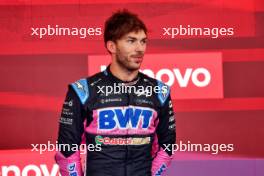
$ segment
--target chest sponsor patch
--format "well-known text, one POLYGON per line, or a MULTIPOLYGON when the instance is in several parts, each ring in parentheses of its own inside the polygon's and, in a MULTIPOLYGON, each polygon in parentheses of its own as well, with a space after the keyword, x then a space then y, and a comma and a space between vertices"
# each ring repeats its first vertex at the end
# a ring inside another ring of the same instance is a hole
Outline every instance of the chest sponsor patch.
POLYGON ((95 141, 97 144, 112 145, 141 145, 150 144, 151 140, 150 137, 142 137, 144 138, 137 137, 121 138, 122 137, 117 138, 109 137, 103 137, 98 135, 98 136, 95 137, 95 141))
POLYGON ((153 109, 134 106, 128 106, 126 107, 118 107, 103 109, 98 110, 98 128, 99 130, 126 129, 148 129, 149 126, 154 114, 154 110, 153 109))

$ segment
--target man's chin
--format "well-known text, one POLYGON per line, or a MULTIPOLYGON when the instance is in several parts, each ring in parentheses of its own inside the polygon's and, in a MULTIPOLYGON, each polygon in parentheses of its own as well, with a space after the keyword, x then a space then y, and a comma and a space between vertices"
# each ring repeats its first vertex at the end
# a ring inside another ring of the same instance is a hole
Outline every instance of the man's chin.
POLYGON ((128 69, 131 71, 135 71, 140 69, 141 63, 133 63, 135 64, 131 64, 128 69))

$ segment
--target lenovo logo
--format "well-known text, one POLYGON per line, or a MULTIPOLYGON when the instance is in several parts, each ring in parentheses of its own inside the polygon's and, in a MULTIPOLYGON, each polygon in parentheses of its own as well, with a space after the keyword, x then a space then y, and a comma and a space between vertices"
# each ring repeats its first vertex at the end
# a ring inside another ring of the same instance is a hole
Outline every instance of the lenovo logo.
POLYGON ((15 176, 26 176, 30 175, 41 176, 55 176, 59 175, 60 176, 59 171, 59 166, 56 164, 55 163, 50 171, 49 170, 45 164, 41 164, 40 166, 34 165, 28 165, 21 169, 18 166, 14 165, 6 166, 2 166, 1 169, 2 176, 8 176, 11 174, 15 176))
MULTIPOLYGON (((159 80, 163 82, 171 87, 171 95, 173 99, 184 99, 223 98, 223 85, 222 62, 222 54, 219 52, 209 52, 207 53, 186 53, 164 54, 148 54, 144 56, 144 60, 141 66, 141 71, 145 74, 151 77, 159 80)), ((106 63, 111 63, 111 58, 107 55, 103 55, 101 56, 89 56, 88 63, 88 74, 91 75, 104 70, 108 64, 106 63)))
MULTIPOLYGON (((195 69, 191 68, 187 68, 182 70, 180 68, 176 68, 170 69, 164 68, 159 70, 155 73, 153 70, 149 69, 140 70, 140 71, 149 76, 157 79, 164 82, 166 84, 170 86, 174 85, 175 81, 178 86, 183 88, 188 86, 191 83, 197 87, 205 87, 209 84, 210 84, 211 79, 211 75, 209 71, 205 68, 199 68, 195 69), (163 81, 165 80, 161 79, 165 77, 169 78, 168 79, 168 81, 163 81), (202 79, 202 81, 200 77, 204 78, 202 79)), ((105 71, 106 67, 105 65, 101 65, 101 71, 105 71)))

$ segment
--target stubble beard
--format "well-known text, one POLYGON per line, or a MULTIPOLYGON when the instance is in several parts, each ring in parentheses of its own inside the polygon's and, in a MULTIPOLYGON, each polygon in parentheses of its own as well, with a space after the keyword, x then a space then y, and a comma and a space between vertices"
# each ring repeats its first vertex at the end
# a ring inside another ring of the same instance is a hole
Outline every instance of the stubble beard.
POLYGON ((119 50, 116 56, 116 60, 118 65, 124 69, 129 71, 131 72, 139 70, 140 66, 136 67, 131 65, 129 60, 129 56, 122 56, 118 53, 120 53, 119 50))

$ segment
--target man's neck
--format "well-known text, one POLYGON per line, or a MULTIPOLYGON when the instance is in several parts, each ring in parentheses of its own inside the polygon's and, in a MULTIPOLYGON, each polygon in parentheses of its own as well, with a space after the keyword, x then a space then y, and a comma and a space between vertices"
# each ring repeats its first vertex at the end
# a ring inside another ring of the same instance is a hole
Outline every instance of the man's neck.
POLYGON ((110 70, 113 75, 119 79, 123 81, 128 82, 134 80, 137 76, 139 71, 138 70, 132 71, 130 71, 118 65, 119 64, 112 63, 110 66, 110 70))

